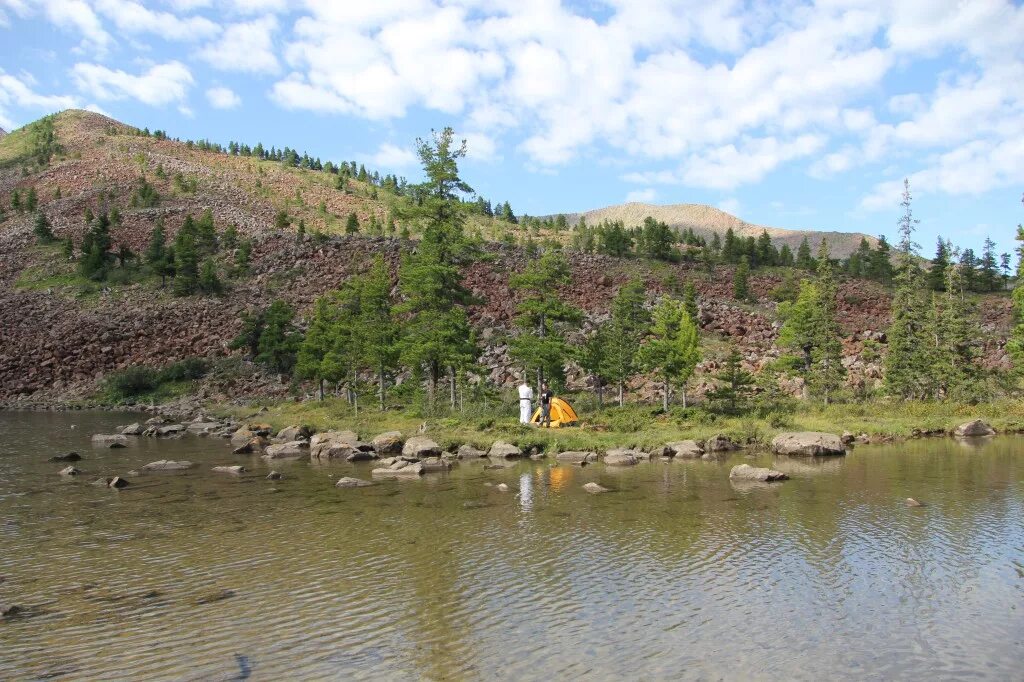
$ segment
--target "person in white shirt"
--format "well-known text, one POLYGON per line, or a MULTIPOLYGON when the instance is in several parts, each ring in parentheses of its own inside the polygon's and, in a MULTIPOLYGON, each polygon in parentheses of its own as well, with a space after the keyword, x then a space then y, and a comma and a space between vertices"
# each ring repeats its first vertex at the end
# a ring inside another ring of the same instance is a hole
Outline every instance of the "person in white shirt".
POLYGON ((520 423, 525 424, 529 424, 532 416, 532 401, 534 397, 534 393, 532 388, 524 379, 522 384, 518 388, 520 411, 520 423))

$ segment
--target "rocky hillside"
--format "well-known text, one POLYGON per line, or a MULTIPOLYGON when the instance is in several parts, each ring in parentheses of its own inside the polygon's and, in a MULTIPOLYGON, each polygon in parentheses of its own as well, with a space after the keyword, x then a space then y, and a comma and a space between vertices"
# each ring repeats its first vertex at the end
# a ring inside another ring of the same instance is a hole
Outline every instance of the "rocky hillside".
MULTIPOLYGON (((281 163, 200 150, 196 146, 138 134, 135 129, 95 114, 72 110, 53 119, 59 150, 48 162, 35 161, 25 128, 10 134, 0 144, 0 320, 0 405, 42 405, 91 395, 106 372, 134 365, 158 366, 187 357, 232 355, 226 345, 239 333, 239 313, 283 298, 305 316, 316 297, 338 286, 346 277, 367 267, 375 254, 384 254, 394 273, 403 251, 416 243, 388 236, 341 235, 347 214, 356 213, 362 223, 400 213, 401 199, 353 180, 346 190, 338 190, 330 173, 282 167, 281 163), (174 298, 157 277, 101 285, 84 280, 57 246, 38 246, 33 235, 34 214, 12 210, 10 198, 15 190, 24 198, 32 188, 58 239, 69 237, 78 245, 85 231, 84 212, 118 209, 122 222, 111 229, 115 250, 121 243, 141 253, 158 218, 172 237, 186 216, 211 209, 218 231, 232 224, 254 244, 247 275, 230 279, 224 295, 174 298), (134 207, 132 198, 143 175, 161 196, 155 206, 134 207), (285 210, 292 226, 275 228, 275 217, 285 210), (307 229, 304 238, 295 233, 300 219, 307 229)), ((712 273, 691 264, 655 263, 568 252, 574 283, 562 293, 593 321, 607 315, 611 298, 630 277, 642 276, 652 296, 679 290, 685 281, 693 280, 701 298, 701 324, 706 338, 706 360, 698 371, 697 394, 729 341, 738 344, 751 368, 759 368, 778 355, 776 309, 768 294, 782 279, 777 272, 755 271, 750 282, 757 301, 740 305, 731 298, 731 268, 721 267, 712 273)), ((481 302, 470 313, 486 350, 481 360, 491 381, 510 386, 517 376, 506 346, 516 308, 508 288, 509 276, 522 269, 528 257, 518 247, 492 243, 485 248, 489 255, 466 268, 466 283, 481 302)), ((861 354, 866 340, 884 341, 890 296, 881 286, 861 280, 841 281, 839 309, 848 336, 844 343, 851 384, 870 384, 880 377, 877 361, 861 354)), ((249 365, 246 370, 215 380, 208 388, 210 397, 229 399, 287 393, 287 385, 249 365)), ((1005 335, 1010 321, 1007 299, 992 296, 981 307, 988 365, 1005 365, 1005 335)), ((653 385, 638 379, 632 390, 653 398, 653 385)), ((573 387, 585 388, 587 380, 578 371, 569 373, 573 387)))
POLYGON ((604 221, 620 221, 629 226, 640 224, 649 216, 680 230, 691 228, 698 234, 710 239, 711 235, 716 232, 722 235, 730 228, 740 237, 758 236, 765 230, 778 245, 787 244, 794 252, 804 238, 808 239, 813 249, 822 238, 828 240, 833 257, 846 257, 858 247, 862 238, 867 238, 873 248, 877 243, 877 239, 869 235, 828 231, 792 230, 749 223, 715 207, 701 204, 683 204, 665 205, 631 202, 567 215, 570 224, 575 224, 582 215, 590 226, 604 221))

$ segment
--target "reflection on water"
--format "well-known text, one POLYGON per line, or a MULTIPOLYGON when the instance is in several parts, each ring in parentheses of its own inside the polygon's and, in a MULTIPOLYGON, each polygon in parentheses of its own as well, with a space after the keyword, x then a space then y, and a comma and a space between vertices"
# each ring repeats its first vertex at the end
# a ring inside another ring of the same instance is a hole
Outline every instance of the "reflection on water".
POLYGON ((618 470, 524 462, 498 471, 470 461, 446 475, 342 491, 331 484, 340 475, 369 476, 370 465, 273 463, 287 478, 265 481, 266 468, 258 458, 232 456, 226 442, 196 438, 157 442, 140 439, 124 450, 92 449, 88 437, 130 419, 106 414, 0 414, 0 602, 22 605, 25 616, 0 622, 0 679, 255 679, 727 678, 978 677, 1019 680, 1024 643, 1024 473, 1020 439, 1000 439, 965 450, 950 440, 930 440, 884 448, 860 448, 844 459, 821 462, 738 455, 730 462, 648 463, 618 470), (117 493, 88 483, 163 458, 200 462, 192 471, 131 477, 132 487, 117 493), (736 463, 774 464, 794 478, 780 485, 737 488, 728 484, 728 469, 736 463), (45 458, 74 448, 84 455, 81 477, 63 479, 45 458), (242 463, 253 473, 236 477, 209 472, 211 465, 242 463), (595 480, 615 492, 589 496, 580 487, 595 480), (918 510, 903 506, 910 495, 927 503, 918 510), (510 485, 505 494, 486 483, 510 485))

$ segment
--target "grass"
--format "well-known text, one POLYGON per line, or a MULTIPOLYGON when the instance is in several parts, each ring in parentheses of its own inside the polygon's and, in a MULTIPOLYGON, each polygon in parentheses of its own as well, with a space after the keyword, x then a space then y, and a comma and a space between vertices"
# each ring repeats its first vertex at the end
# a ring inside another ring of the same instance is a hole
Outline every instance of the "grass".
POLYGON ((587 399, 573 401, 581 418, 580 426, 558 429, 539 429, 520 425, 512 414, 513 404, 494 412, 502 416, 470 416, 457 413, 424 419, 413 411, 379 411, 375 406, 363 407, 357 413, 342 398, 329 398, 324 401, 265 403, 266 411, 255 414, 253 407, 219 406, 213 409, 222 415, 269 424, 276 428, 302 423, 317 430, 351 429, 367 440, 381 432, 395 430, 411 437, 426 422, 428 435, 447 448, 466 443, 483 448, 498 440, 506 440, 524 448, 534 447, 547 452, 566 450, 604 450, 615 447, 653 448, 675 440, 691 438, 702 440, 721 433, 743 442, 767 444, 774 435, 784 431, 813 431, 866 433, 873 436, 910 437, 913 429, 950 428, 974 418, 983 418, 1000 431, 1024 429, 1024 402, 1006 399, 978 405, 954 403, 917 403, 878 401, 832 405, 802 404, 793 414, 747 415, 732 416, 715 414, 698 408, 672 408, 667 414, 652 406, 631 405, 595 410, 587 406, 587 399))

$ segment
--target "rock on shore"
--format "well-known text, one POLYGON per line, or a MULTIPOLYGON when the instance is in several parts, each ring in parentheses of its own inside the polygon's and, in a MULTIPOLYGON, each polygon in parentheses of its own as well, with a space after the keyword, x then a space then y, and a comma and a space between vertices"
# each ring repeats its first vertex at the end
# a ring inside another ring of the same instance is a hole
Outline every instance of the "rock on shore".
POLYGON ((840 437, 834 434, 821 432, 785 432, 777 435, 771 442, 771 449, 773 453, 794 456, 840 456, 846 454, 846 449, 840 437))
POLYGON ((682 459, 698 459, 702 457, 704 453, 703 445, 694 440, 683 440, 667 443, 665 446, 665 452, 666 456, 682 459))
POLYGON ((957 426, 952 433, 956 437, 985 437, 995 435, 996 431, 989 425, 981 419, 976 419, 957 426))

